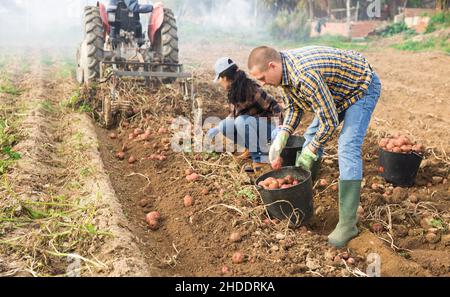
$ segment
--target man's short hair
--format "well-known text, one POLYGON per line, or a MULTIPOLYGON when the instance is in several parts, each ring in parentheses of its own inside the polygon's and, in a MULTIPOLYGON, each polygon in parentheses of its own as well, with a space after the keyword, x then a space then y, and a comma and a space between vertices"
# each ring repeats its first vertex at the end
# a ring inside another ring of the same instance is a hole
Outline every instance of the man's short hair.
POLYGON ((248 61, 248 67, 251 71, 252 68, 256 66, 258 67, 260 71, 266 71, 270 62, 281 62, 281 60, 280 53, 276 50, 270 47, 266 46, 262 46, 260 47, 254 48, 250 54, 248 61))

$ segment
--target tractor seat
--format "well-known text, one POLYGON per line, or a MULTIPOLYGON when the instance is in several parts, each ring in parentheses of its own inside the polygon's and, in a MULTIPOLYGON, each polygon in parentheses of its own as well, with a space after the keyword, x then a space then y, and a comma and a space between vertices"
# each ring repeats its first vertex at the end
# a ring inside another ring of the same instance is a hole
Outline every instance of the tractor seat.
POLYGON ((113 13, 117 11, 118 7, 123 5, 123 6, 127 8, 130 12, 143 14, 150 13, 153 11, 153 5, 149 4, 137 4, 130 7, 126 7, 125 3, 122 2, 118 4, 120 5, 108 5, 107 10, 108 13, 113 13))
POLYGON ((142 14, 151 13, 153 10, 153 5, 149 4, 142 4, 144 5, 139 5, 138 8, 137 12, 142 14))

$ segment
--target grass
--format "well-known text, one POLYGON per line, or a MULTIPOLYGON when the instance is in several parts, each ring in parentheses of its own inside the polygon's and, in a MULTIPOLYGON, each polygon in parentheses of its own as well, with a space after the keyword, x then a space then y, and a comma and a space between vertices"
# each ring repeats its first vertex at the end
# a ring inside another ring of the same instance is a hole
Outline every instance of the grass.
POLYGON ((41 58, 41 64, 42 64, 49 67, 50 65, 51 67, 54 63, 54 61, 52 57, 48 55, 43 55, 41 58))
POLYGON ((9 80, 6 81, 0 84, 0 93, 3 93, 15 96, 18 96, 22 94, 22 90, 13 85, 9 80))
POLYGON ((65 108, 69 108, 74 111, 81 113, 93 113, 94 110, 90 103, 83 99, 82 98, 81 89, 76 89, 69 98, 65 100, 60 103, 60 106, 65 108))
POLYGON ((426 32, 426 33, 430 33, 436 31, 436 30, 450 27, 450 12, 441 12, 431 17, 431 19, 427 27, 426 32))
POLYGON ((56 74, 56 78, 59 79, 67 79, 75 76, 76 65, 74 61, 70 59, 64 59, 59 66, 57 71, 56 74))
POLYGON ((423 41, 415 41, 410 39, 398 44, 393 45, 392 47, 399 50, 408 51, 418 52, 434 50, 442 51, 450 55, 450 40, 442 38, 440 39, 435 37, 431 37, 423 41))
POLYGON ((249 201, 250 202, 255 202, 257 199, 257 197, 252 189, 248 188, 247 188, 240 190, 237 194, 238 197, 242 197, 249 201))
POLYGON ((13 150, 14 145, 16 144, 20 137, 18 127, 20 122, 22 118, 19 114, 20 108, 16 108, 7 102, 0 104, 0 177, 7 172, 9 168, 13 163, 21 158, 21 154, 13 150))
POLYGON ((49 100, 45 100, 41 102, 40 103, 40 107, 45 111, 49 113, 54 113, 56 111, 55 107, 51 101, 49 100))

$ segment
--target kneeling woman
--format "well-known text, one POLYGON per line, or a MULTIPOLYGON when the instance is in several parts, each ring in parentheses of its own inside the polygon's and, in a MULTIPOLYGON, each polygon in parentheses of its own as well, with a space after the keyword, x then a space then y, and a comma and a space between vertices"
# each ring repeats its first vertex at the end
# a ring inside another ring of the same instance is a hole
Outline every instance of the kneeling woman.
POLYGON ((251 157, 253 164, 252 168, 246 168, 247 173, 260 170, 268 161, 269 143, 275 138, 278 131, 277 125, 283 122, 281 106, 277 103, 275 99, 261 88, 261 86, 247 76, 245 72, 239 69, 237 65, 229 58, 222 58, 217 61, 215 67, 216 77, 215 82, 219 83, 228 93, 228 100, 232 110, 230 115, 225 120, 221 121, 218 127, 211 129, 208 133, 209 138, 214 137, 217 133, 221 133, 236 144, 245 147, 245 152, 239 157, 243 159, 251 157))

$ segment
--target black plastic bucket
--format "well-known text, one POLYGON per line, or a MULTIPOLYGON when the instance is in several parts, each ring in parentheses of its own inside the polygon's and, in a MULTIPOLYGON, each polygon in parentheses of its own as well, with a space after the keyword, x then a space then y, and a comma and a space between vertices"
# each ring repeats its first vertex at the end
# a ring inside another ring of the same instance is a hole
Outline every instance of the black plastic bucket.
POLYGON ((273 217, 282 220, 289 219, 292 226, 298 226, 306 223, 313 217, 313 188, 311 178, 311 173, 299 167, 285 167, 279 170, 267 173, 258 178, 256 182, 257 186, 262 181, 263 181, 270 177, 277 178, 283 178, 289 175, 302 182, 297 185, 287 189, 267 190, 259 186, 257 188, 261 195, 263 201, 267 208, 268 213, 273 217))
POLYGON ((423 157, 416 153, 410 153, 406 154, 402 153, 396 153, 390 152, 380 149, 379 158, 379 172, 380 176, 384 178, 388 182, 393 184, 397 186, 407 186, 405 187, 413 186, 421 163, 423 159, 423 157))
POLYGON ((294 135, 289 138, 286 147, 281 154, 282 160, 283 158, 283 162, 282 166, 285 167, 295 166, 297 155, 297 153, 302 151, 303 146, 305 142, 306 141, 304 137, 300 136, 294 136, 294 135))

